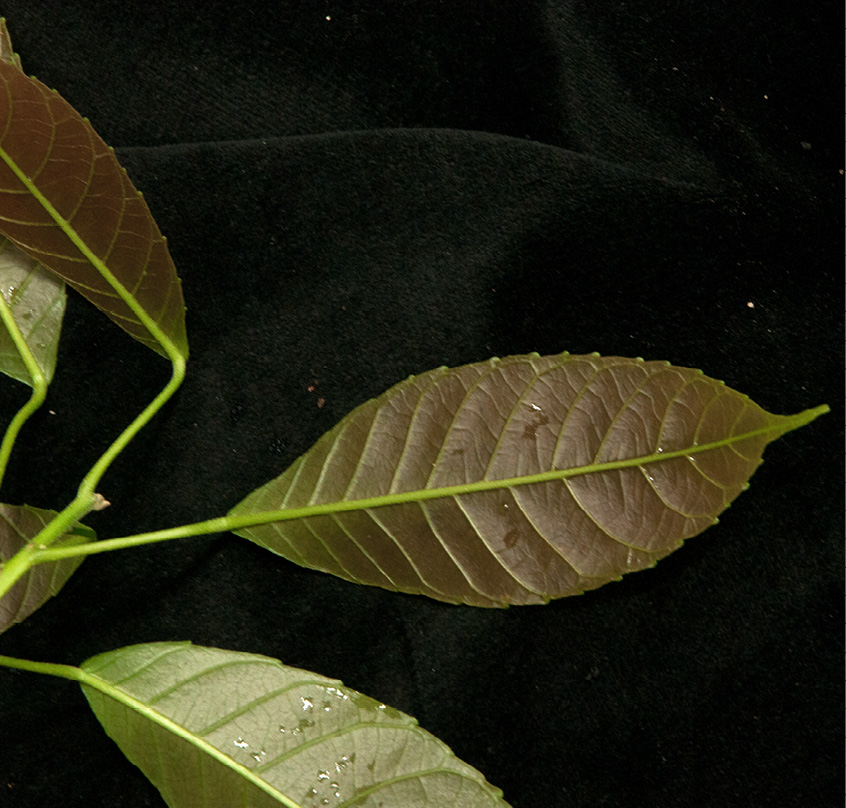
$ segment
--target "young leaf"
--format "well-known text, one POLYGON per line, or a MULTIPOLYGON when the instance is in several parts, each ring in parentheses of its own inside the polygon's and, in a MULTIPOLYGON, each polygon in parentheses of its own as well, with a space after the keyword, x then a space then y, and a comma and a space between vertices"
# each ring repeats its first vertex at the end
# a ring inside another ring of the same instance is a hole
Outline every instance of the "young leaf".
POLYGON ((341 682, 282 664, 268 657, 177 643, 153 643, 126 647, 91 658, 81 666, 87 677, 82 689, 106 732, 157 787, 170 808, 229 806, 308 808, 363 806, 390 808, 507 808, 500 791, 490 786, 479 772, 457 759, 443 743, 417 726, 415 719, 344 686, 341 682))
POLYGON ((234 532, 299 564, 351 580, 447 601, 486 606, 538 603, 592 589, 632 571, 647 568, 710 525, 746 486, 768 442, 816 418, 827 406, 788 417, 769 414, 741 394, 695 370, 635 359, 591 355, 542 357, 532 354, 425 373, 399 384, 353 411, 278 478, 255 491, 229 513, 237 517, 290 508, 290 512, 234 532))
MULTIPOLYGON (((7 239, 0 237, 0 292, 9 306, 15 321, 44 376, 49 384, 55 371, 57 350, 66 300, 65 284, 61 279, 51 273, 17 248, 7 239)), ((31 377, 8 331, 0 326, 0 371, 31 386, 31 377)))
MULTIPOLYGON (((78 557, 59 561, 40 564, 30 568, 0 600, 0 633, 23 620, 39 608, 51 597, 57 594, 80 565, 84 558, 78 557)), ((0 504, 0 567, 20 550, 56 516, 57 512, 30 507, 0 504)), ((66 534, 54 543, 54 547, 70 546, 97 539, 94 531, 78 523, 72 531, 66 534)))
POLYGON ((136 191, 110 149, 79 114, 68 103, 37 80, 26 76, 12 60, 0 57, 0 231, 28 255, 61 277, 133 336, 161 354, 167 353, 147 328, 151 323, 169 337, 183 356, 187 356, 183 299, 179 280, 164 240, 140 194, 136 191))

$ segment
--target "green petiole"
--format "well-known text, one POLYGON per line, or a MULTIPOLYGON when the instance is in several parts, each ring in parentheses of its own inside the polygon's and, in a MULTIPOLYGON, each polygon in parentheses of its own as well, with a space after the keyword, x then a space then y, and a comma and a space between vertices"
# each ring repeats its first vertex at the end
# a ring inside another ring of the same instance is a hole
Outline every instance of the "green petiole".
POLYGON ((47 386, 47 381, 16 322, 6 299, 0 293, 0 317, 23 361, 32 381, 32 393, 29 399, 9 423, 0 446, 0 486, 3 479, 10 455, 17 437, 24 424, 28 419, 42 404, 46 398, 47 386))

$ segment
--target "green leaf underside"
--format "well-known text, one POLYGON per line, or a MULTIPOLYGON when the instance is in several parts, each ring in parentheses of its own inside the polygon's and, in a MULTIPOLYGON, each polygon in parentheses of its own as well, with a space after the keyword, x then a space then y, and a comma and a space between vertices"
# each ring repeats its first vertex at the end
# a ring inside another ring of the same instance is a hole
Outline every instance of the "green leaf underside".
POLYGON ((156 786, 170 808, 187 808, 287 806, 291 808, 351 808, 443 808, 450 806, 501 808, 508 805, 479 772, 457 759, 443 743, 417 726, 415 719, 348 688, 338 681, 287 666, 267 657, 178 643, 156 643, 131 646, 97 656, 80 666, 87 676, 82 690, 107 733, 156 786))
MULTIPOLYGON (((0 237, 0 290, 25 341, 49 384, 55 371, 58 346, 66 299, 64 282, 18 249, 7 239, 0 237)), ((31 386, 32 380, 11 336, 5 328, 0 327, 0 371, 31 386)))
POLYGON ((18 67, 0 57, 0 230, 28 255, 57 274, 134 337, 162 355, 167 354, 125 300, 120 297, 95 264, 105 268, 175 344, 183 355, 187 356, 183 298, 180 283, 165 242, 142 196, 136 191, 111 150, 77 112, 65 100, 38 81, 23 74, 18 67))
MULTIPOLYGON (((83 556, 38 565, 28 570, 0 600, 0 633, 23 620, 42 606, 45 602, 58 593, 82 562, 83 556)), ((20 550, 56 516, 57 512, 30 507, 0 504, 0 562, 6 562, 20 550)), ((54 543, 56 547, 69 546, 94 540, 96 536, 91 529, 83 525, 77 525, 75 529, 54 543)))
POLYGON ((452 602, 484 606, 539 603, 594 588, 651 565, 709 526, 747 485, 768 442, 812 420, 827 407, 791 416, 770 415, 745 396, 695 370, 652 361, 595 355, 542 357, 535 354, 431 371, 409 379, 354 410, 279 477, 249 495, 228 514, 237 517, 284 509, 302 509, 297 517, 234 531, 298 564, 351 580, 452 602))

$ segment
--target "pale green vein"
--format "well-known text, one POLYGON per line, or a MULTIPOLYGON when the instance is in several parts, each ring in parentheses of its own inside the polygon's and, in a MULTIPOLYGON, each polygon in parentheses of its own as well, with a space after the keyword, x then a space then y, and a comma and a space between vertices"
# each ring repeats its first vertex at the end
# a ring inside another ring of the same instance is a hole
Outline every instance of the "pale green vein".
POLYGON ((133 711, 170 734, 182 739, 223 766, 231 770, 246 781, 275 799, 286 808, 300 808, 300 806, 246 766, 239 763, 218 749, 213 745, 147 705, 142 701, 133 697, 99 677, 78 669, 79 673, 77 679, 81 684, 90 686, 127 708, 133 711))

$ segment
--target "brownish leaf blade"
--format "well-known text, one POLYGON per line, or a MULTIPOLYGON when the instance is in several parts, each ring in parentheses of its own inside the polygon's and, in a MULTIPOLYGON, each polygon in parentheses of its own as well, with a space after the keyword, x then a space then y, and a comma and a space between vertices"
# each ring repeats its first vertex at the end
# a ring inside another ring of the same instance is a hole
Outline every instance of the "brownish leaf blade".
MULTIPOLYGON (((0 237, 0 293, 10 308, 14 320, 35 360, 48 383, 52 380, 55 370, 58 345, 66 300, 65 284, 62 280, 15 247, 8 239, 0 237)), ((0 371, 26 384, 32 385, 32 380, 24 362, 9 332, 0 325, 0 371)))
POLYGON ((90 126, 64 99, 37 80, 26 76, 15 64, 0 56, 0 231, 31 257, 61 277, 135 338, 164 355, 164 349, 95 265, 100 263, 173 342, 183 355, 187 356, 184 305, 181 286, 165 242, 142 196, 135 189, 111 150, 90 126))
MULTIPOLYGON (((60 591, 82 562, 83 556, 37 565, 28 570, 0 600, 0 633, 29 616, 60 591)), ((0 566, 16 554, 56 516, 56 512, 31 507, 0 504, 0 566)), ((53 547, 69 546, 94 540, 96 536, 90 528, 78 524, 73 530, 53 543, 53 547)))
POLYGON ((409 379, 352 412, 279 477, 255 491, 229 513, 235 517, 290 508, 284 519, 235 532, 297 563, 354 581, 445 600, 483 606, 538 603, 582 592, 649 566, 716 521, 718 516, 747 485, 767 443, 827 411, 825 406, 793 416, 771 415, 743 395, 693 369, 671 366, 667 363, 598 355, 541 357, 535 354, 431 371, 409 379))

